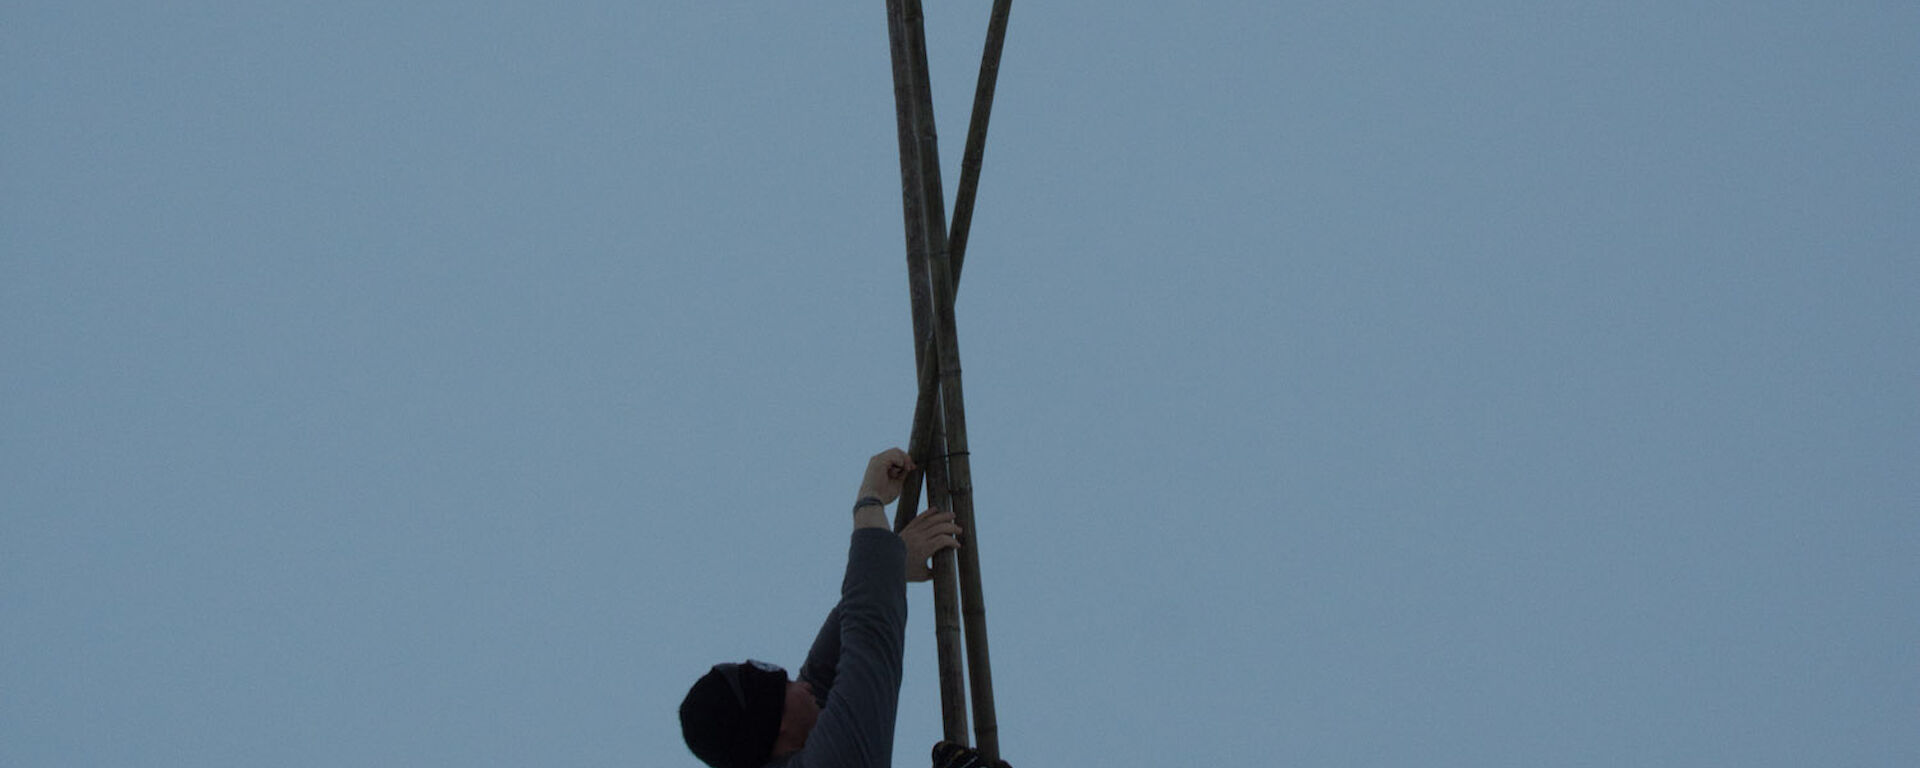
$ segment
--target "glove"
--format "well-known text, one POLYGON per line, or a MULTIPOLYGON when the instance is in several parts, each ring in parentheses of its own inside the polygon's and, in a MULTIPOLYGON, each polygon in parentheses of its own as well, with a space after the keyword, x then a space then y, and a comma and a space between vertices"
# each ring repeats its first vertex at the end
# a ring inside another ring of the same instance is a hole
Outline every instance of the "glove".
POLYGON ((940 741, 935 744, 932 751, 932 768, 1012 768, 1005 760, 999 760, 989 765, 976 749, 946 741, 940 741))

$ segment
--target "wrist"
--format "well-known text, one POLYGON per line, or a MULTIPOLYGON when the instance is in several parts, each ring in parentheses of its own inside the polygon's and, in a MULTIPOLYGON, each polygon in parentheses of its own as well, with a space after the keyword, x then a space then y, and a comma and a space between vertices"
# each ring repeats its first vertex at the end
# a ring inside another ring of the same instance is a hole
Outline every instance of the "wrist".
POLYGON ((855 503, 852 516, 855 529, 871 528, 890 529, 884 502, 880 501, 880 497, 870 496, 864 496, 855 503))

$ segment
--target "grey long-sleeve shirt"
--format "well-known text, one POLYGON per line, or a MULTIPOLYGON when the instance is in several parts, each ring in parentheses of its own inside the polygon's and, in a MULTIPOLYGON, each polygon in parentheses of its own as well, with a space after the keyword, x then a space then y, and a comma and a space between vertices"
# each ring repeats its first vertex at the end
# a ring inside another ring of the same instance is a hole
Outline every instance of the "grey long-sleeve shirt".
POLYGON ((905 545, 899 537, 887 529, 870 528, 853 531, 840 601, 827 617, 797 677, 811 684, 823 708, 802 750, 772 764, 789 768, 886 768, 890 765, 900 686, 907 606, 904 581, 905 545))

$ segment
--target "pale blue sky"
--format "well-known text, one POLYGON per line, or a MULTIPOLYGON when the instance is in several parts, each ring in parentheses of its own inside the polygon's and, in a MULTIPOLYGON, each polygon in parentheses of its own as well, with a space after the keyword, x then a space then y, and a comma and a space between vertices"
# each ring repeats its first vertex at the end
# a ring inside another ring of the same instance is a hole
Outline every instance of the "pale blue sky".
MULTIPOLYGON (((1003 747, 1016 766, 1912 766, 1920 760, 1920 6, 1912 3, 1016 3, 959 312, 1003 747)), ((0 668, 0 766, 690 766, 673 708, 706 664, 753 655, 795 666, 837 590, 851 500, 866 455, 905 440, 914 389, 883 3, 12 2, 0 10, 0 668)), ((929 3, 934 73, 949 180, 954 177, 988 3, 929 3)), ((916 586, 896 766, 920 765, 938 730, 929 594, 916 586)))

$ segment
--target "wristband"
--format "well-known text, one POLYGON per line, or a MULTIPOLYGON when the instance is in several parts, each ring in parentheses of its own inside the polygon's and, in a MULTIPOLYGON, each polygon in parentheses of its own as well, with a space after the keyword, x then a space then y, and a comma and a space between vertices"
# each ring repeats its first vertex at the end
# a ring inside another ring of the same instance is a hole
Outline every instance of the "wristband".
POLYGON ((881 507, 884 511, 885 503, 880 498, 872 496, 867 496, 859 498, 853 508, 855 514, 861 509, 866 507, 875 506, 881 507))

